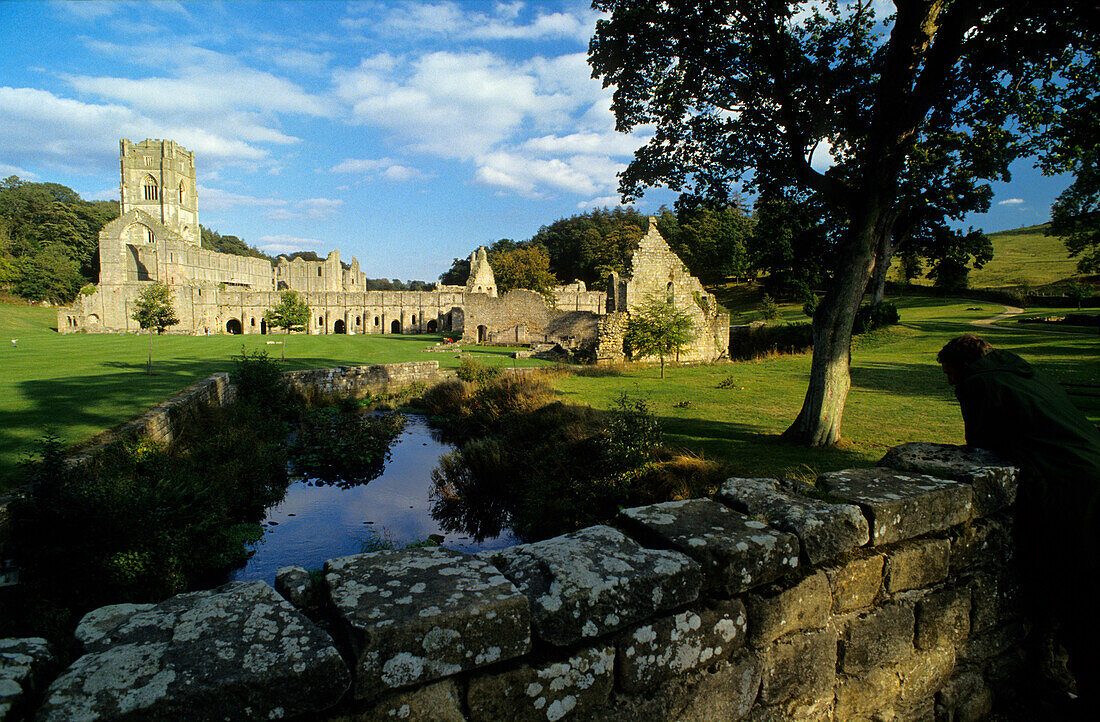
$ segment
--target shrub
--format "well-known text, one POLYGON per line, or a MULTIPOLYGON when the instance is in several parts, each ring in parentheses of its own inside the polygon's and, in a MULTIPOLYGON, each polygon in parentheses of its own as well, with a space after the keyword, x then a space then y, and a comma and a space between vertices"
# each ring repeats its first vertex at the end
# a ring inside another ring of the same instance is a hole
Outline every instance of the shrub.
POLYGON ((470 396, 470 390, 465 382, 458 380, 448 380, 430 387, 420 398, 419 403, 432 415, 445 415, 458 413, 464 407, 470 396))
POLYGON ((483 384, 500 375, 501 371, 500 367, 489 366, 478 361, 468 356, 464 356, 461 360, 458 368, 456 372, 459 379, 466 382, 477 384, 483 384))
POLYGON ((821 299, 815 294, 811 293, 808 299, 803 303, 802 310, 805 315, 811 318, 813 318, 821 299))
POLYGON ((774 320, 781 318, 781 313, 778 305, 774 299, 769 294, 765 293, 761 300, 761 317, 766 320, 774 320))
POLYGON ((238 401, 248 404, 264 405, 280 413, 284 410, 288 398, 286 385, 280 367, 263 349, 250 353, 242 347, 242 355, 233 357, 234 367, 231 378, 236 387, 238 401))
POLYGON ((606 432, 601 444, 602 456, 606 464, 605 471, 613 475, 629 473, 650 462, 655 456, 662 443, 662 435, 658 420, 644 399, 630 397, 625 394, 620 394, 611 410, 606 432))
POLYGON ((853 334, 859 334, 866 333, 882 327, 899 324, 900 317, 896 307, 893 303, 885 301, 878 304, 861 306, 857 314, 853 328, 853 334))

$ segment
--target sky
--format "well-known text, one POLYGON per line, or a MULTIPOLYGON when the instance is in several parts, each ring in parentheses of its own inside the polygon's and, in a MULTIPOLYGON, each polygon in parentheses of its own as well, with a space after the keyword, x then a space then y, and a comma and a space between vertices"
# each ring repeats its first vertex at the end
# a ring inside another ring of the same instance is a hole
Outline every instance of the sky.
MULTIPOLYGON (((554 220, 619 202, 617 175, 649 137, 645 129, 630 135, 615 133, 609 92, 593 79, 585 57, 597 16, 586 2, 425 1, 421 2, 0 2, 0 176, 67 185, 87 199, 118 199, 118 140, 172 139, 195 153, 200 223, 223 234, 237 236, 269 253, 340 250, 345 263, 356 256, 368 277, 434 280, 457 258, 503 237, 523 241, 554 220)), ((1012 183, 995 183, 992 210, 964 222, 992 232, 1045 222, 1050 204, 1071 179, 1042 177, 1026 160, 1014 165, 1012 183)), ((675 201, 674 190, 650 189, 634 206, 648 214, 675 201)))

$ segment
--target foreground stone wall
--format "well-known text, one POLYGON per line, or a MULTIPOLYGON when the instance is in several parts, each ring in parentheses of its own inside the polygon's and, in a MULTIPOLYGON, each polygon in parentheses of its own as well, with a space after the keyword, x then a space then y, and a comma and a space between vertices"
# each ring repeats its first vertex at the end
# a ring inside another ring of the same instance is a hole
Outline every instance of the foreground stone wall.
MULTIPOLYGON (((1015 496, 1016 471, 981 452, 939 445, 911 444, 892 449, 878 467, 825 474, 812 486, 769 479, 729 479, 714 498, 661 503, 622 511, 613 524, 473 556, 438 548, 381 551, 327 561, 320 580, 299 567, 280 570, 276 593, 262 582, 238 583, 149 605, 114 605, 87 614, 76 633, 86 652, 48 686, 37 719, 168 719, 186 710, 190 719, 479 720, 918 720, 976 720, 988 714, 994 698, 1020 683, 1021 645, 1029 629, 1017 603, 1008 515, 1015 496)), ((42 689, 33 679, 47 664, 26 662, 21 673, 0 672, 11 688, 42 689)))
POLYGON ((417 384, 434 384, 454 375, 453 371, 440 370, 437 360, 378 365, 339 367, 324 369, 308 369, 285 372, 283 376, 290 391, 305 395, 315 392, 327 394, 343 394, 358 397, 371 393, 393 391, 417 384))

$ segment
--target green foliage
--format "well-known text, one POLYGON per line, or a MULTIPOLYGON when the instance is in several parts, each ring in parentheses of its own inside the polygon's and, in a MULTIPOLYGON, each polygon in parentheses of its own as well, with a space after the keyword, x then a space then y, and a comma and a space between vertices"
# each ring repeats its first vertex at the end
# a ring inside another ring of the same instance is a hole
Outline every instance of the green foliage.
POLYGON ((26 493, 11 506, 12 535, 8 548, 22 569, 15 605, 0 619, 0 630, 62 638, 87 610, 107 604, 126 602, 155 602, 177 593, 206 586, 229 567, 247 558, 246 545, 263 535, 256 520, 264 507, 281 499, 287 486, 284 451, 286 425, 267 411, 244 405, 202 409, 170 447, 147 440, 121 439, 86 466, 73 467, 66 463, 66 450, 58 437, 48 433, 22 467, 26 493))
POLYGON ((820 303, 820 297, 811 293, 808 299, 803 303, 802 310, 805 315, 812 319, 820 303))
POLYGON ((775 320, 781 318, 781 312, 777 302, 768 294, 766 293, 761 297, 760 308, 761 317, 766 320, 775 320))
POLYGON ((488 260, 493 270, 499 293, 503 294, 513 289, 526 289, 549 295, 556 280, 550 269, 550 258, 545 248, 531 242, 518 244, 502 239, 489 248, 487 254, 488 260))
POLYGON ((223 236, 215 230, 209 229, 200 225, 200 240, 202 248, 228 254, 264 259, 274 263, 274 258, 264 253, 254 246, 250 246, 238 237, 230 235, 223 236))
POLYGON ((80 295, 86 296, 90 296, 95 294, 97 287, 95 284, 87 284, 79 290, 80 295))
POLYGON ((72 189, 53 183, 28 183, 13 175, 0 182, 0 254, 7 254, 16 268, 7 270, 18 277, 0 283, 11 284, 19 294, 32 300, 48 300, 65 303, 70 302, 79 288, 89 281, 94 281, 98 271, 98 234, 105 224, 119 215, 118 202, 98 201, 85 201, 72 189))
POLYGON ((499 376, 501 372, 501 368, 497 366, 491 366, 484 364, 469 356, 463 356, 456 371, 459 380, 470 383, 481 385, 499 376))
POLYGON ((657 220, 658 230, 692 273, 705 283, 720 282, 730 277, 741 278, 755 275, 750 263, 749 241, 754 225, 751 215, 747 212, 738 198, 734 204, 703 204, 679 207, 674 215, 670 210, 662 208, 657 220))
POLYGON ((550 269, 556 278, 564 282, 583 281, 591 288, 602 284, 610 272, 625 274, 634 248, 648 227, 648 219, 632 208, 617 207, 613 209, 594 209, 589 212, 558 220, 539 229, 530 242, 546 249, 550 259, 550 269))
POLYGON ((455 258, 450 269, 449 269, 439 276, 439 284, 464 286, 469 278, 470 272, 470 263, 468 258, 455 258))
POLYGON ((304 299, 295 290, 286 290, 281 293, 279 303, 273 308, 265 312, 264 317, 269 327, 284 330, 284 338, 282 348, 282 359, 285 360, 285 353, 287 337, 290 331, 299 331, 304 330, 310 319, 310 309, 304 299))
POLYGON ((697 333, 690 313, 676 307, 672 300, 650 296, 639 306, 631 310, 624 338, 624 342, 633 358, 659 357, 663 379, 666 358, 673 358, 694 341, 697 333))
POLYGON ((242 347, 241 354, 234 357, 234 369, 231 373, 231 379, 236 388, 237 398, 240 403, 264 406, 279 414, 286 412, 287 398, 287 387, 282 375, 282 369, 270 358, 265 350, 258 350, 251 353, 242 347))
POLYGON ((739 329, 737 333, 731 336, 729 353, 732 360, 745 360, 780 355, 803 353, 812 347, 813 342, 812 325, 808 323, 786 323, 788 324, 751 326, 739 329))
POLYGON ((363 414, 358 408, 324 407, 307 411, 302 418, 288 447, 288 455, 296 473, 316 483, 331 484, 346 488, 366 483, 382 474, 393 443, 404 427, 405 419, 400 414, 376 415, 363 414))
POLYGON ((854 333, 859 334, 865 333, 888 326, 898 324, 900 320, 899 313, 895 304, 886 301, 873 305, 864 305, 860 307, 853 329, 854 333))
POLYGON ((644 399, 631 397, 625 394, 620 394, 610 412, 605 434, 601 444, 601 454, 610 474, 627 474, 634 471, 655 459, 663 441, 659 423, 653 411, 644 399))
POLYGON ((166 283, 156 282, 143 287, 134 303, 132 317, 143 330, 155 329, 158 334, 163 334, 168 327, 176 325, 180 322, 176 314, 172 303, 171 292, 166 283))

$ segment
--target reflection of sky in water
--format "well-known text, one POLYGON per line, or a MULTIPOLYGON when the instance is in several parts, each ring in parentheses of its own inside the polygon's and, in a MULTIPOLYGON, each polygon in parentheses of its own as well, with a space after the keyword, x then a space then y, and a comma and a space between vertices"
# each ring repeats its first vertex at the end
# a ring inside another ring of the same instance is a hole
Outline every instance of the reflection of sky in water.
POLYGON ((269 509, 265 520, 265 535, 247 565, 231 574, 233 580, 263 580, 273 584, 276 571, 282 566, 297 565, 308 569, 322 567, 324 560, 361 552, 363 543, 380 534, 399 546, 438 534, 445 535, 444 547, 471 552, 508 546, 518 541, 509 534, 477 543, 460 534, 445 534, 430 516, 430 473, 439 459, 451 447, 434 439, 424 417, 408 416, 404 431, 392 448, 392 454, 382 475, 367 484, 347 489, 330 486, 309 486, 300 481, 291 484, 283 502, 269 509), (275 526, 266 525, 267 520, 277 522, 275 526))

